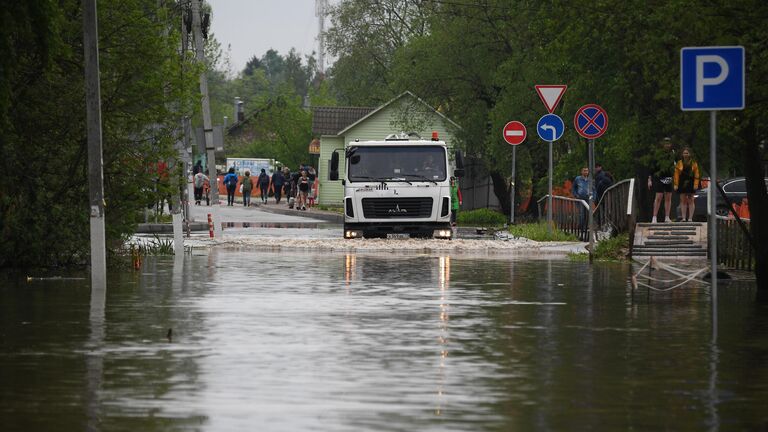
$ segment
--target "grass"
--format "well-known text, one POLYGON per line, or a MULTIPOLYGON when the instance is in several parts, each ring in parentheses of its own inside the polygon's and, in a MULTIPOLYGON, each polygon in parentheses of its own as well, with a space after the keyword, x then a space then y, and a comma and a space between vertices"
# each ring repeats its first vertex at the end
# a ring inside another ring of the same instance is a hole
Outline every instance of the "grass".
POLYGON ((515 236, 527 238, 536 241, 579 241, 575 235, 566 233, 555 228, 553 228, 552 233, 549 233, 546 222, 539 222, 537 223, 531 223, 515 225, 510 226, 509 232, 515 236))
MULTIPOLYGON (((629 237, 626 232, 615 237, 598 242, 595 246, 593 257, 594 260, 603 261, 626 261, 629 247, 629 237)), ((570 259, 577 261, 589 260, 589 253, 581 253, 579 254, 569 254, 570 259)))
POLYGON ((319 204, 314 206, 315 208, 319 210, 331 212, 339 214, 343 214, 343 210, 344 211, 342 206, 338 206, 320 205, 319 204))
POLYGON ((501 227, 506 223, 507 217, 503 214, 493 210, 487 209, 474 209, 476 210, 464 211, 459 211, 457 218, 457 224, 463 226, 495 227, 501 227))

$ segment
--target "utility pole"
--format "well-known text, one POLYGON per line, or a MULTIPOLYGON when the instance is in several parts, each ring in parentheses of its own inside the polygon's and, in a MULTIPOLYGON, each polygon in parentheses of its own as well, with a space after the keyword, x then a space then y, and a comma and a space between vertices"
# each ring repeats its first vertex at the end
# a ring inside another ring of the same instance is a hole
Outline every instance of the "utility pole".
MULTIPOLYGON (((202 95, 202 106, 203 124, 205 145, 207 157, 208 173, 211 185, 210 189, 212 205, 213 205, 212 211, 214 219, 214 232, 216 236, 220 236, 221 232, 221 227, 217 220, 217 210, 219 205, 218 184, 217 179, 218 179, 215 162, 215 149, 213 139, 213 130, 210 109, 210 103, 208 89, 207 76, 204 69, 200 75, 200 91, 202 95)), ((192 12, 192 24, 194 39, 196 58, 201 64, 205 64, 204 42, 202 31, 201 8, 201 0, 191 0, 192 12)))
POLYGON ((325 17, 328 6, 328 0, 316 0, 316 9, 315 14, 318 19, 318 58, 318 71, 320 75, 324 75, 325 50, 324 45, 324 29, 325 17))
POLYGON ((106 248, 104 210, 102 138, 100 95, 98 44, 98 34, 96 0, 83 0, 85 84, 87 120, 87 128, 89 187, 90 235, 91 269, 91 291, 106 290, 106 248))

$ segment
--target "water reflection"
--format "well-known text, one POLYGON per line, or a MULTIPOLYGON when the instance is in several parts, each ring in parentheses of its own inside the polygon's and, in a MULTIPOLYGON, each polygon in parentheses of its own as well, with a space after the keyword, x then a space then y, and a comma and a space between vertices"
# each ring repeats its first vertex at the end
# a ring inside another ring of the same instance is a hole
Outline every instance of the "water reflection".
POLYGON ((101 393, 103 376, 103 347, 105 331, 106 286, 92 286, 91 291, 91 296, 89 316, 90 333, 86 348, 86 431, 102 431, 100 420, 101 393))
POLYGON ((3 431, 52 430, 436 430, 511 430, 630 429, 717 429, 726 424, 745 430, 762 425, 768 388, 762 369, 768 346, 763 315, 737 291, 721 292, 719 331, 712 332, 709 294, 702 286, 638 303, 629 302, 628 265, 597 263, 593 266, 561 260, 409 253, 403 254, 287 252, 218 249, 172 258, 149 258, 140 272, 112 273, 107 296, 92 295, 84 282, 68 281, 56 286, 33 281, 21 288, 11 283, 0 284, 0 421, 3 431), (173 340, 165 338, 172 327, 173 340))

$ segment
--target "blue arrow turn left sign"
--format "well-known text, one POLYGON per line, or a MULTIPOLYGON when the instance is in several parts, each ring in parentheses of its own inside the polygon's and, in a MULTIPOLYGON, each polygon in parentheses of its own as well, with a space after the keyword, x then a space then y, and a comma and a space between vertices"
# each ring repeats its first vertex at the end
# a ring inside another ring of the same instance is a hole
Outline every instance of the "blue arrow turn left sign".
POLYGON ((565 128, 563 120, 558 116, 554 114, 547 114, 540 118, 537 124, 537 133, 542 140, 550 142, 556 141, 562 137, 565 128))

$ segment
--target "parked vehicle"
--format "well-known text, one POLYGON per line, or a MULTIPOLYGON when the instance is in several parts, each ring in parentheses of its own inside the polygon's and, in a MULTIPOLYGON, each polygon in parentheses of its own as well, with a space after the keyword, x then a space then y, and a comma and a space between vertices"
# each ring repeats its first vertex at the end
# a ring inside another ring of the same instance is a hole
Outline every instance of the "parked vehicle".
MULTIPOLYGON (((451 204, 450 176, 461 177, 463 173, 463 162, 458 150, 456 157, 456 169, 452 172, 446 143, 434 136, 432 140, 411 140, 406 137, 398 136, 379 141, 355 141, 347 143, 344 150, 344 169, 342 183, 344 187, 344 238, 402 236, 450 239, 453 235, 450 222, 451 204)), ((329 179, 339 180, 339 152, 335 151, 332 155, 329 179)))
MULTIPOLYGON (((722 186, 726 196, 731 203, 741 204, 743 198, 747 198, 746 185, 744 177, 738 177, 719 181, 720 185, 722 186)), ((708 205, 707 201, 708 197, 708 188, 704 188, 696 191, 694 195, 695 208, 693 221, 706 221, 707 217, 708 205)), ((720 193, 716 191, 716 214, 720 216, 728 216, 729 212, 727 204, 720 193)), ((768 178, 765 178, 766 185, 768 188, 768 178)))

